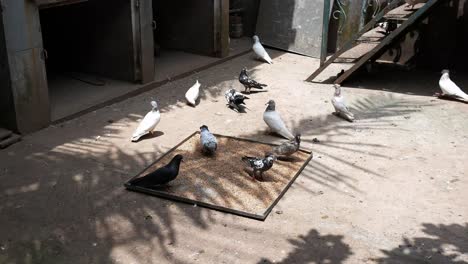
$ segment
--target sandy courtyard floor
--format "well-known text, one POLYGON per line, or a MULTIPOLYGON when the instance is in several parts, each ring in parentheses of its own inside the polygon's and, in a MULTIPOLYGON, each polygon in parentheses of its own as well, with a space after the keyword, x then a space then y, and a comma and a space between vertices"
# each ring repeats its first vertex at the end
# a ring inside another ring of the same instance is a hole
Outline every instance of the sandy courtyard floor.
MULTIPOLYGON (((23 141, 0 152, 0 263, 310 263, 468 263, 468 111, 468 104, 437 99, 428 95, 438 90, 437 83, 439 73, 413 74, 397 77, 390 73, 383 77, 373 76, 357 78, 342 90, 358 120, 355 124, 333 117, 330 101, 334 89, 329 85, 303 82, 317 66, 317 60, 272 50, 274 65, 262 64, 245 55, 127 100, 24 137, 23 141), (293 131, 302 133, 303 146, 315 152, 313 159, 264 222, 254 220, 126 191, 122 184, 205 123, 215 133, 278 143, 282 140, 267 133, 262 114, 269 99, 274 99, 283 118, 293 131), (252 94, 247 103, 247 113, 239 114, 227 108, 223 95, 231 87, 242 89, 236 77, 244 65, 257 80, 269 84, 267 92, 252 94), (149 110, 152 97, 159 102, 162 117, 156 136, 132 143, 130 137, 139 120, 149 110), (200 104, 195 108, 185 105, 184 92, 197 78, 202 85, 200 104), (320 144, 313 143, 312 138, 319 138, 320 144)), ((468 82, 461 81, 462 86, 468 91, 468 82)))

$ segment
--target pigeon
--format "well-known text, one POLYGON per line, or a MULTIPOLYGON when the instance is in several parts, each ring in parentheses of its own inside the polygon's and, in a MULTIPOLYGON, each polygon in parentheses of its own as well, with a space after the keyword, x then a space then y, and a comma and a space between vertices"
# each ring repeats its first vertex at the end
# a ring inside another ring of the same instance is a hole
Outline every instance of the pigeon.
POLYGON ((397 29, 398 26, 396 22, 392 21, 388 21, 384 22, 378 23, 378 26, 384 30, 386 31, 381 33, 388 35, 396 29, 397 29))
POLYGON ((213 155, 217 149, 217 141, 215 136, 211 133, 206 125, 202 125, 200 128, 200 141, 202 149, 202 151, 206 154, 213 155))
POLYGON ((345 103, 344 97, 341 94, 341 86, 338 84, 334 84, 335 90, 335 92, 333 97, 331 101, 335 109, 335 113, 334 114, 343 118, 348 121, 353 122, 354 122, 355 118, 354 119, 354 114, 350 112, 345 103))
POLYGON ((297 134, 294 139, 283 143, 280 145, 273 148, 273 151, 276 155, 281 156, 289 156, 299 150, 301 139, 301 135, 299 134, 297 134))
POLYGON ((179 154, 174 156, 170 162, 166 165, 157 169, 154 171, 142 177, 137 178, 130 181, 130 184, 148 188, 155 187, 159 185, 163 185, 168 183, 174 180, 178 176, 180 164, 183 160, 183 156, 179 154))
POLYGON ((132 143, 133 142, 138 141, 142 136, 148 134, 148 133, 152 133, 156 126, 160 121, 160 113, 156 101, 151 101, 152 109, 151 111, 147 113, 140 123, 137 128, 134 132, 131 138, 132 143))
POLYGON ((245 88, 245 92, 250 93, 251 88, 262 89, 268 85, 264 84, 261 84, 254 80, 249 78, 246 68, 244 67, 241 71, 240 75, 239 76, 239 81, 245 88))
POLYGON ((441 72, 443 74, 442 75, 439 81, 439 85, 441 90, 442 90, 442 96, 445 96, 460 100, 462 100, 468 102, 468 95, 465 93, 450 79, 449 74, 449 70, 445 69, 441 72))
POLYGON ((426 0, 405 0, 405 2, 409 5, 407 6, 411 8, 409 9, 413 9, 416 4, 422 3, 426 3, 428 1, 426 0))
POLYGON ((196 104, 196 100, 197 100, 199 96, 199 92, 200 84, 197 79, 195 84, 191 87, 188 90, 185 95, 185 97, 187 101, 190 105, 195 106, 196 104))
POLYGON ((245 104, 244 100, 247 99, 249 99, 250 98, 238 92, 234 89, 230 89, 225 93, 225 97, 228 104, 230 108, 236 109, 238 112, 243 109, 243 108, 245 104))
POLYGON ((263 118, 266 124, 269 126, 272 131, 288 139, 294 139, 293 135, 287 128, 280 116, 275 110, 275 104, 274 100, 269 100, 267 104, 268 105, 263 115, 263 118))
POLYGON ((253 37, 254 43, 252 48, 257 57, 257 58, 261 59, 265 61, 269 64, 273 64, 272 60, 260 42, 258 36, 254 35, 253 37))
POLYGON ((242 161, 246 163, 246 165, 252 168, 253 170, 253 176, 255 180, 257 177, 257 172, 261 173, 260 174, 260 178, 263 179, 263 172, 264 172, 270 169, 273 165, 274 160, 276 160, 276 158, 273 154, 269 153, 267 153, 264 158, 252 157, 246 156, 242 157, 242 161))

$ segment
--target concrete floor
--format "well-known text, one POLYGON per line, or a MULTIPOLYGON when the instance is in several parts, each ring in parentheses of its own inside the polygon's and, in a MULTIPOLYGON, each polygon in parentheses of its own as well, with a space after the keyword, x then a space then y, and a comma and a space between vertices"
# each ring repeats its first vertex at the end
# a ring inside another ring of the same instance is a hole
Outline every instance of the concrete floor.
MULTIPOLYGON (((467 191, 468 109, 465 103, 441 100, 428 95, 438 90, 439 73, 395 73, 362 75, 347 85, 343 92, 359 120, 351 124, 333 116, 330 101, 333 90, 330 85, 303 82, 318 64, 317 60, 271 50, 274 65, 262 64, 245 55, 182 79, 177 80, 140 95, 24 137, 23 141, 0 152, 0 263, 309 263, 468 263, 468 196, 467 191), (126 191, 121 185, 204 123, 217 133, 265 141, 282 142, 279 138, 268 135, 262 116, 266 101, 272 98, 277 101, 277 108, 290 128, 303 134, 303 147, 314 151, 314 158, 264 222, 258 221, 126 191), (236 77, 243 66, 247 67, 256 79, 269 84, 267 92, 251 94, 246 114, 238 114, 226 108, 223 93, 230 87, 241 89, 236 77), (156 136, 132 144, 129 139, 140 118, 149 110, 151 97, 158 99, 163 116, 156 136), (187 106, 183 100, 186 89, 198 78, 202 84, 201 103, 195 108, 187 106), (319 138, 320 144, 313 143, 312 138, 319 138)), ((455 74, 454 79, 468 88, 468 81, 455 74)))
MULTIPOLYGON (((51 108, 51 117, 52 121, 56 121, 89 108, 140 89, 143 85, 85 74, 76 73, 60 74, 49 73, 48 78, 49 92, 51 108), (83 77, 87 80, 97 80, 106 82, 104 86, 94 85, 76 79, 75 76, 83 77)), ((161 82, 169 79, 173 79, 183 74, 191 72, 226 58, 221 58, 205 56, 174 50, 161 50, 161 56, 155 58, 155 82, 161 82)), ((238 39, 231 39, 229 57, 235 56, 251 49, 252 40, 246 37, 238 39)))

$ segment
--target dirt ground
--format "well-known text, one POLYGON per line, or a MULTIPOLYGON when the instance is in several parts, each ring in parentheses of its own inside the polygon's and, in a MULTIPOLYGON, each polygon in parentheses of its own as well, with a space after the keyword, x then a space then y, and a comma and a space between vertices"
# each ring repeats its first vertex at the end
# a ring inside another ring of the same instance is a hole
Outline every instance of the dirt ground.
MULTIPOLYGON (((468 104, 438 99, 430 96, 438 87, 439 72, 411 72, 362 75, 346 85, 343 92, 358 119, 356 123, 349 123, 333 116, 330 100, 334 89, 329 85, 303 82, 317 66, 318 60, 272 50, 274 65, 260 64, 248 54, 185 78, 170 83, 138 96, 24 137, 23 141, 0 152, 0 263, 376 263, 468 263, 468 181, 467 177, 468 125, 468 104), (262 116, 266 102, 273 98, 282 117, 293 131, 302 133, 303 146, 315 152, 312 160, 264 222, 223 213, 126 191, 122 184, 205 123, 215 133, 278 143, 283 140, 268 134, 262 116), (240 114, 228 109, 223 98, 224 91, 232 87, 241 89, 236 77, 244 65, 257 80, 270 84, 267 92, 251 94, 246 113, 240 114), (160 104, 162 118, 155 135, 135 143, 130 142, 130 137, 139 120, 149 109, 152 97, 160 104), (183 99, 185 91, 198 79, 202 85, 200 104, 195 108, 186 105, 183 99), (313 143, 312 138, 319 138, 320 144, 313 143)), ((454 73, 454 78, 468 90, 468 81, 454 73)))

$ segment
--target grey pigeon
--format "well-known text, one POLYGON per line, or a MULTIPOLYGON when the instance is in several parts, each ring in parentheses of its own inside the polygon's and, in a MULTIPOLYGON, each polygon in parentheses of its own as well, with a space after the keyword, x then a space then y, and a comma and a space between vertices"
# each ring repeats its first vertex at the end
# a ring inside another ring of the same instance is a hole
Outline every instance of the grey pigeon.
POLYGON ((253 176, 256 180, 257 176, 257 173, 259 173, 261 179, 263 179, 263 172, 264 172, 270 169, 273 165, 274 160, 276 160, 276 158, 273 154, 269 153, 267 153, 264 158, 252 157, 246 156, 242 157, 242 161, 246 163, 246 165, 252 168, 253 170, 253 176))
POLYGON ((300 146, 301 139, 301 135, 299 134, 297 134, 293 140, 288 140, 290 141, 285 142, 280 145, 273 148, 273 151, 276 155, 281 156, 289 156, 299 150, 300 146))
POLYGON ((202 149, 202 152, 206 154, 212 155, 216 152, 217 148, 217 141, 215 136, 211 133, 206 125, 202 125, 200 128, 201 133, 200 134, 200 141, 202 149))
POLYGON ((354 122, 355 118, 353 113, 350 112, 345 103, 344 97, 341 94, 341 86, 338 84, 334 84, 335 92, 333 97, 331 101, 335 109, 335 113, 334 114, 345 119, 346 120, 352 122, 354 122))
POLYGON ((240 75, 239 76, 239 81, 245 88, 245 92, 250 93, 250 90, 253 88, 259 89, 263 89, 263 87, 267 87, 267 85, 265 84, 258 83, 258 82, 252 79, 250 79, 248 75, 245 66, 241 71, 240 75))
POLYGON ((284 123, 279 114, 275 111, 276 105, 274 100, 269 100, 267 104, 268 105, 263 115, 263 118, 265 122, 269 127, 272 131, 288 139, 294 139, 294 135, 290 132, 284 123))
POLYGON ((178 174, 181 161, 183 161, 183 156, 179 154, 174 156, 170 162, 166 165, 157 169, 154 171, 142 177, 136 178, 129 182, 133 185, 137 185, 143 187, 149 188, 158 186, 166 184, 172 181, 176 178, 178 174))
POLYGON ((234 89, 230 89, 225 93, 225 97, 228 104, 230 108, 237 110, 238 112, 242 110, 245 108, 245 104, 244 100, 248 99, 250 98, 238 92, 234 89))

